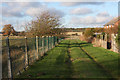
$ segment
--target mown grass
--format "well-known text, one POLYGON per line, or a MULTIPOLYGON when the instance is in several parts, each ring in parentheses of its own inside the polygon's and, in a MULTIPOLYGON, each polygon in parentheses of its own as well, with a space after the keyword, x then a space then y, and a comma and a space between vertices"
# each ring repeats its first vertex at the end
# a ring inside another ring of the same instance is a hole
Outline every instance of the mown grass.
POLYGON ((76 40, 72 40, 71 43, 72 44, 71 47, 71 57, 73 61, 72 62, 74 66, 74 73, 75 73, 73 77, 78 78, 111 78, 111 76, 109 76, 109 74, 104 71, 105 70, 101 68, 87 55, 86 54, 83 50, 82 52, 82 49, 80 47, 79 42, 78 44, 76 40))
POLYGON ((58 77, 62 78, 65 77, 69 77, 68 73, 69 74, 71 73, 68 67, 69 67, 66 62, 68 61, 67 58, 68 60, 67 49, 67 45, 63 45, 64 43, 63 41, 61 44, 53 49, 47 53, 47 56, 43 57, 45 58, 41 60, 30 66, 28 70, 25 72, 23 72, 21 76, 18 77, 23 78, 53 78, 58 77))
MULTIPOLYGON (((108 79, 112 77, 112 76, 108 75, 110 74, 108 73, 96 63, 97 61, 100 65, 104 65, 103 61, 109 60, 112 61, 109 59, 104 58, 106 59, 104 60, 104 59, 99 52, 98 54, 94 52, 94 48, 92 51, 92 45, 88 43, 79 41, 80 40, 64 40, 58 45, 54 48, 46 53, 47 56, 44 56, 44 59, 40 60, 36 62, 32 65, 28 66, 30 67, 20 75, 15 77, 18 78, 95 78, 108 79), (93 59, 90 58, 81 48, 81 47, 85 49, 86 51, 90 50, 89 53, 90 51, 89 55, 93 57, 93 59), (93 61, 94 58, 96 62, 93 61), (101 56, 101 60, 100 58, 101 56)), ((95 51, 101 52, 101 49, 103 53, 102 54, 106 55, 106 53, 104 53, 104 51, 108 52, 105 49, 101 48, 100 49, 95 48, 95 51)), ((106 66, 112 66, 112 64, 107 64, 103 67, 108 70, 110 69, 106 66)), ((115 62, 113 66, 115 71, 116 71, 115 62)), ((118 59, 118 57, 114 57, 114 59, 118 59)), ((114 54, 117 56, 115 52, 114 54)), ((111 59, 111 56, 107 56, 110 57, 111 59)), ((113 53, 112 51, 111 53, 113 53)))
POLYGON ((119 54, 108 50, 101 47, 93 47, 92 44, 86 43, 88 42, 82 42, 84 41, 80 42, 82 41, 78 41, 79 43, 83 43, 85 44, 80 44, 80 45, 93 59, 99 64, 105 68, 103 69, 106 69, 113 77, 118 78, 120 76, 118 72, 119 70, 119 65, 118 67, 119 61, 120 54, 119 56, 119 54))

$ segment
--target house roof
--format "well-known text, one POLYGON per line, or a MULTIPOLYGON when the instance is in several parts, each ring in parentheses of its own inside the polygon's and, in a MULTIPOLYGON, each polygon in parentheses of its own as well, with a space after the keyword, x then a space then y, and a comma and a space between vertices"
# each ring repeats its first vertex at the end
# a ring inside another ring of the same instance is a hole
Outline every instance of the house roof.
POLYGON ((115 18, 114 18, 103 26, 114 25, 114 23, 118 21, 119 19, 120 21, 120 16, 115 18))

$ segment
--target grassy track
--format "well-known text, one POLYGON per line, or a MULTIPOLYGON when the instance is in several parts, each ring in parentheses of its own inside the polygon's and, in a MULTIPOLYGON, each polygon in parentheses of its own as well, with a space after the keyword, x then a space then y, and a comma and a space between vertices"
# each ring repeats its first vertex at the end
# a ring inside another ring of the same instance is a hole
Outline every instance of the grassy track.
POLYGON ((72 66, 69 64, 68 66, 67 62, 70 61, 67 59, 69 59, 68 55, 67 51, 68 53, 68 41, 64 41, 62 42, 61 43, 61 44, 53 49, 47 53, 48 55, 44 57, 44 59, 35 63, 36 64, 31 65, 27 71, 23 73, 20 77, 29 78, 29 77, 32 78, 30 77, 35 78, 49 78, 62 77, 60 78, 65 77, 70 77, 71 71, 73 70, 70 70, 69 66, 72 66))
POLYGON ((112 76, 118 78, 116 77, 120 76, 118 73, 119 69, 118 65, 119 61, 120 54, 119 56, 119 54, 108 50, 100 47, 94 47, 90 44, 85 42, 78 41, 79 43, 83 43, 85 44, 80 44, 80 45, 88 54, 90 56, 99 64, 103 67, 105 68, 103 69, 106 69, 112 76))
POLYGON ((87 54, 83 51, 82 50, 80 47, 79 43, 76 42, 76 40, 72 40, 71 43, 71 54, 72 62, 74 66, 74 73, 75 73, 73 77, 78 78, 108 78, 109 77, 110 78, 109 74, 108 74, 94 62, 87 54))
MULTIPOLYGON (((98 64, 102 65, 105 63, 101 64, 102 63, 104 59, 100 56, 102 55, 100 54, 104 54, 105 55, 104 51, 108 52, 104 49, 103 48, 103 53, 99 54, 99 56, 98 54, 91 50, 92 48, 91 44, 85 43, 87 42, 82 42, 78 40, 65 40, 63 41, 53 49, 48 52, 47 51, 47 56, 44 56, 44 59, 41 60, 34 63, 33 65, 29 66, 28 70, 24 72, 19 76, 17 77, 22 78, 109 78, 111 77, 110 74, 105 71, 103 67, 101 67, 96 63, 100 63, 98 64), (90 50, 88 56, 85 51, 87 51, 87 53, 89 49, 90 50), (85 50, 84 52, 82 48, 86 49, 85 50), (94 56, 96 62, 94 62, 94 56), (98 57, 98 59, 95 58, 98 57), (97 54, 97 56, 95 55, 96 54, 97 54), (89 57, 91 56, 92 58, 89 57), (88 48, 90 47, 90 49, 88 48), (101 59, 99 58, 101 57, 101 59)), ((105 69, 109 70, 109 67, 108 69, 107 65, 109 66, 111 65, 106 64, 105 69)), ((114 57, 114 58, 118 59, 118 57, 114 57)), ((97 51, 96 49, 95 47, 95 51, 97 51)), ((113 58, 109 56, 108 56, 108 57, 113 58)), ((115 65, 112 66, 115 68, 117 68, 113 66, 115 65)), ((99 50, 98 52, 100 52, 99 50)))

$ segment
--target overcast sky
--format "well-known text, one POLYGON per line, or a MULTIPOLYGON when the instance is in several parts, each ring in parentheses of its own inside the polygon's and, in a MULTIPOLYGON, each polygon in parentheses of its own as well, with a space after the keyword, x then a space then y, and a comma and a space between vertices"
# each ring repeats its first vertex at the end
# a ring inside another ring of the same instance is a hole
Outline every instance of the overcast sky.
POLYGON ((30 21, 34 18, 35 15, 39 14, 42 10, 46 10, 49 9, 49 10, 54 12, 61 16, 62 20, 62 22, 65 26, 66 27, 80 28, 93 27, 103 27, 103 25, 109 21, 114 17, 117 17, 118 15, 118 2, 93 2, 95 1, 91 2, 72 2, 43 2, 48 0, 42 0, 42 2, 37 1, 35 2, 29 2, 31 1, 25 2, 20 2, 17 0, 13 1, 15 2, 11 2, 8 0, 6 1, 5 1, 0 4, 0 8, 2 8, 1 12, 0 13, 0 18, 2 18, 0 25, 0 31, 2 30, 3 26, 3 25, 8 24, 12 24, 14 26, 15 30, 20 31, 24 30, 25 23, 29 22, 30 21))

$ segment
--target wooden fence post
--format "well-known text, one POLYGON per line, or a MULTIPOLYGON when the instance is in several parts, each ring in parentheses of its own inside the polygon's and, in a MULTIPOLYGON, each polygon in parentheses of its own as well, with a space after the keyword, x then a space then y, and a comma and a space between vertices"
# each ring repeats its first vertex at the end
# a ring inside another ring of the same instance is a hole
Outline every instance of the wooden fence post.
POLYGON ((27 37, 25 37, 25 63, 26 69, 28 67, 29 63, 28 54, 28 50, 27 41, 27 37))
POLYGON ((12 79, 13 78, 12 67, 12 62, 11 58, 10 49, 9 37, 7 37, 6 40, 7 49, 8 55, 8 78, 12 79))
POLYGON ((42 36, 42 57, 44 54, 44 36, 42 36))
POLYGON ((36 36, 36 51, 37 49, 36 56, 36 60, 40 59, 39 58, 38 56, 39 52, 39 45, 38 40, 38 36, 36 36))

